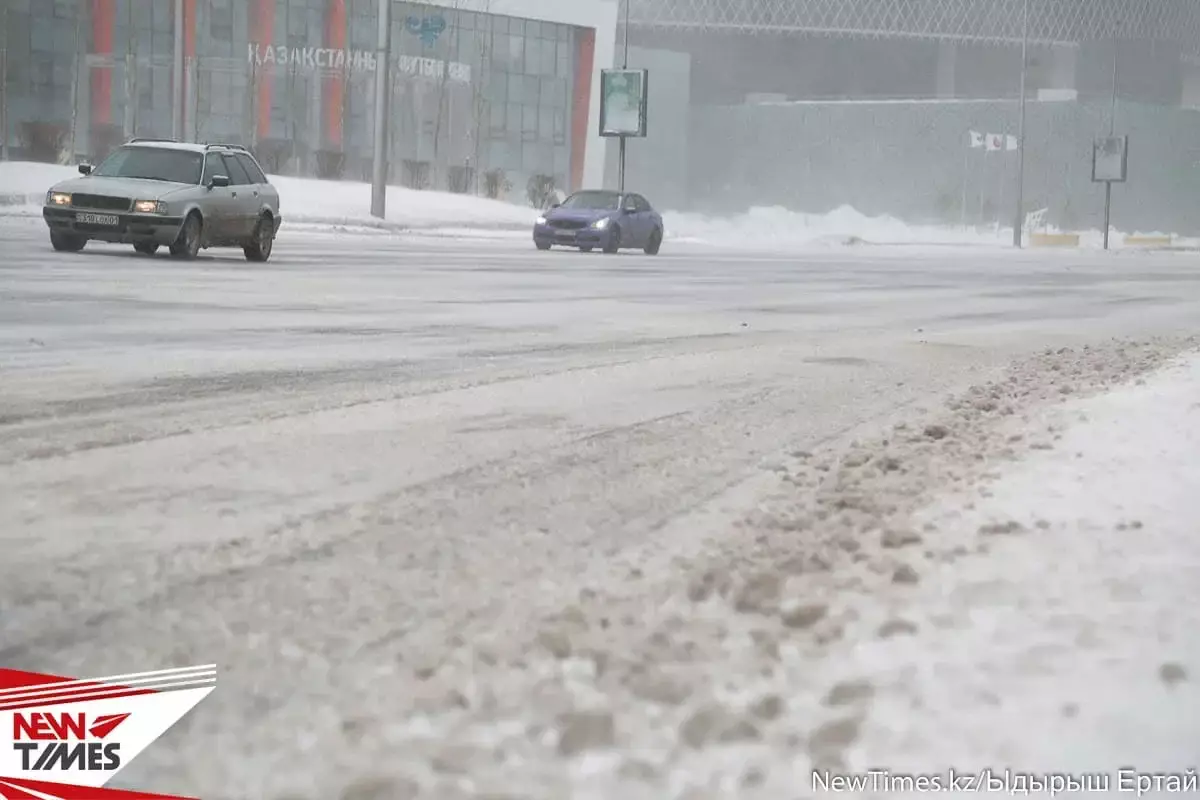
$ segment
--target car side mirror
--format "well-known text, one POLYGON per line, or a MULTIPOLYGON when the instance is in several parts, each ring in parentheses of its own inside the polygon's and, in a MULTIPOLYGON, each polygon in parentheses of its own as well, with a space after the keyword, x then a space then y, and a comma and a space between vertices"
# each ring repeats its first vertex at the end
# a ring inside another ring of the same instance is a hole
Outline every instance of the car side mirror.
POLYGON ((561 204, 557 202, 553 202, 549 207, 551 209, 556 209, 561 207, 561 204))
POLYGON ((78 165, 78 170, 80 174, 85 176, 90 175, 93 169, 92 165, 86 163, 82 163, 78 165))
POLYGON ((224 188, 230 186, 230 180, 229 176, 217 174, 212 177, 208 188, 224 188))
POLYGON ((634 205, 630 204, 631 205, 625 205, 622 209, 622 213, 629 214, 636 213, 637 209, 634 205))

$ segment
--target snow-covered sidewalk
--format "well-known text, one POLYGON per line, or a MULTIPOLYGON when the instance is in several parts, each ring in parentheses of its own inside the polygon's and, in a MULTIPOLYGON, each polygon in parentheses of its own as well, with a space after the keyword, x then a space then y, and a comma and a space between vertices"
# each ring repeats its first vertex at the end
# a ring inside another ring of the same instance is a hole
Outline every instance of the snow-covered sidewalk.
POLYGON ((1001 470, 998 477, 931 505, 917 516, 955 556, 935 561, 918 557, 920 580, 892 597, 895 635, 872 640, 855 651, 853 668, 878 691, 860 738, 845 754, 854 769, 888 765, 896 773, 1007 768, 1037 775, 1090 773, 1107 776, 1112 793, 1135 785, 1169 790, 1171 783, 1143 777, 1152 773, 1179 776, 1194 791, 1200 749, 1200 553, 1200 358, 1192 355, 1133 385, 1045 409, 1010 427, 1012 443, 1031 449, 1019 462, 1001 470))

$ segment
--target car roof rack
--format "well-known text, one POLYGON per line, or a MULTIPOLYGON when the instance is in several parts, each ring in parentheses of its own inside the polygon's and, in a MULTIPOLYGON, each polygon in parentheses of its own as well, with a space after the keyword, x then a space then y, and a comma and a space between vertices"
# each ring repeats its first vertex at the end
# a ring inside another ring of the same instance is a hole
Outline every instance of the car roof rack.
POLYGON ((127 144, 150 142, 165 142, 178 143, 178 140, 173 138, 153 137, 135 137, 128 140, 127 144))
POLYGON ((209 143, 205 142, 205 149, 208 150, 217 148, 221 148, 245 152, 249 152, 246 147, 238 144, 223 143, 217 142, 209 143))

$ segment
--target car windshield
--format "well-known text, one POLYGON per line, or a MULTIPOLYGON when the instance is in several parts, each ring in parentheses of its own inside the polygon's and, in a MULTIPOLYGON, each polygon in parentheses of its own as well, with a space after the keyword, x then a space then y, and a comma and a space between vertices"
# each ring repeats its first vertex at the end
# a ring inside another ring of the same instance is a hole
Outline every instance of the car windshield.
POLYGON ((573 194, 563 202, 562 207, 576 209, 615 210, 619 207, 620 196, 617 192, 597 191, 586 191, 573 194))
POLYGON ((185 150, 137 146, 139 147, 123 147, 116 150, 95 169, 92 174, 101 177, 144 179, 187 184, 199 184, 202 170, 202 154, 185 150))

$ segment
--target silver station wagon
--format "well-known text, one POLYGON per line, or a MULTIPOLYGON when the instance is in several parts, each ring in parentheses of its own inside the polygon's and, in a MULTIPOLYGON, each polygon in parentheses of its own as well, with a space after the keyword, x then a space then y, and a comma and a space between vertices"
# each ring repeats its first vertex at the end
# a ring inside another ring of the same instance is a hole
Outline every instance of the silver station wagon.
POLYGON ((134 139, 115 150, 97 166, 79 165, 81 177, 63 181, 48 190, 43 211, 54 250, 79 252, 89 240, 131 244, 137 252, 150 256, 165 245, 173 257, 192 260, 203 247, 240 247, 249 261, 265 262, 269 257, 281 222, 278 193, 250 152, 238 145, 182 143, 168 140, 134 139))

